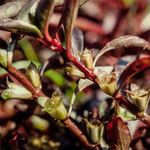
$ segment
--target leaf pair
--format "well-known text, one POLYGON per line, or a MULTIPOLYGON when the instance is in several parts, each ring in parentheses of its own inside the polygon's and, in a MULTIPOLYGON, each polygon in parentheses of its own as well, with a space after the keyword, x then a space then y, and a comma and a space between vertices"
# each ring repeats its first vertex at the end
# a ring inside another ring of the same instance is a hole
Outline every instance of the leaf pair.
POLYGON ((52 15, 54 10, 54 7, 57 1, 58 0, 28 0, 23 6, 22 3, 17 2, 6 4, 2 6, 6 13, 8 10, 8 16, 7 13, 0 18, 0 29, 16 33, 27 34, 27 35, 36 36, 42 37, 45 32, 45 28, 47 29, 48 27, 49 19, 52 15), (13 9, 13 13, 14 14, 10 15, 10 11, 12 11, 13 9), (10 17, 15 16, 14 20, 10 17), (15 8, 16 7, 16 11, 14 10, 15 8), (14 5, 15 7, 13 7, 14 5))
MULTIPOLYGON (((143 39, 140 38, 135 36, 123 36, 118 38, 117 38, 111 41, 107 44, 104 47, 99 53, 94 60, 93 67, 94 67, 94 71, 97 76, 99 79, 103 76, 100 75, 103 74, 104 70, 101 68, 105 68, 104 67, 100 67, 96 66, 97 61, 99 60, 102 55, 109 51, 117 48, 128 47, 139 47, 143 49, 144 50, 150 51, 150 44, 143 39)), ((116 92, 120 87, 121 87, 133 76, 139 72, 142 71, 147 68, 150 67, 150 58, 148 57, 144 58, 142 58, 137 60, 131 64, 116 78, 117 84, 116 92)), ((80 91, 81 90, 82 90, 88 86, 92 84, 92 82, 87 79, 81 79, 78 86, 80 91)), ((108 67, 109 68, 105 67, 108 68, 105 70, 109 75, 113 70, 113 66, 112 69, 108 67), (107 70, 111 69, 110 70, 110 71, 107 70)))

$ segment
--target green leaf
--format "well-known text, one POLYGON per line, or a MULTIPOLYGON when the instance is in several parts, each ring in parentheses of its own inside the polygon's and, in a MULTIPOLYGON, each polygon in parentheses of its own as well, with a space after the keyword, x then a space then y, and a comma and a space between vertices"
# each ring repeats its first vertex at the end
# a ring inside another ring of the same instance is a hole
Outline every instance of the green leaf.
POLYGON ((34 86, 35 87, 39 89, 43 88, 42 87, 41 81, 40 78, 39 72, 36 66, 32 63, 31 63, 26 73, 27 76, 31 82, 34 86))
POLYGON ((4 49, 0 49, 0 64, 4 66, 5 68, 7 65, 7 51, 4 49))
MULTIPOLYGON (((34 63, 38 69, 41 65, 41 64, 37 62, 33 62, 25 60, 21 60, 23 61, 18 61, 13 63, 12 65, 17 69, 19 70, 20 69, 28 69, 29 65, 32 63, 34 63)), ((7 74, 7 71, 4 69, 0 67, 0 76, 3 76, 7 74)))
POLYGON ((63 76, 59 73, 54 70, 51 69, 47 71, 44 73, 44 76, 50 79, 56 84, 59 86, 63 86, 65 82, 65 80, 63 76))
POLYGON ((24 53, 26 58, 27 58, 27 60, 38 62, 40 63, 40 61, 36 51, 34 49, 30 42, 26 39, 24 39, 20 41, 19 44, 23 50, 24 53))
POLYGON ((34 12, 36 8, 36 6, 38 3, 38 1, 36 0, 30 0, 26 2, 22 7, 17 16, 13 19, 8 18, 2 19, 0 21, 0 29, 12 32, 17 33, 25 34, 33 36, 38 36, 42 37, 42 35, 40 31, 33 23, 30 17, 30 13, 34 12))
POLYGON ((18 33, 27 34, 33 36, 37 36, 37 35, 41 37, 42 37, 42 35, 39 29, 35 26, 24 21, 20 20, 6 19, 2 19, 4 20, 0 20, 0 29, 3 30, 9 31, 11 32, 18 33))
POLYGON ((13 18, 18 15, 19 12, 23 4, 22 2, 10 2, 5 4, 1 6, 0 7, 0 12, 1 16, 0 14, 0 21, 2 19, 9 18, 13 18))
POLYGON ((14 61, 13 66, 17 69, 27 69, 32 62, 38 69, 41 65, 41 64, 37 62, 24 60, 19 61, 15 62, 14 61))
POLYGON ((31 99, 32 97, 32 93, 29 91, 24 87, 20 85, 14 84, 16 83, 8 82, 7 81, 8 89, 6 89, 2 92, 1 97, 6 100, 9 99, 14 99, 12 98, 21 99, 31 99))

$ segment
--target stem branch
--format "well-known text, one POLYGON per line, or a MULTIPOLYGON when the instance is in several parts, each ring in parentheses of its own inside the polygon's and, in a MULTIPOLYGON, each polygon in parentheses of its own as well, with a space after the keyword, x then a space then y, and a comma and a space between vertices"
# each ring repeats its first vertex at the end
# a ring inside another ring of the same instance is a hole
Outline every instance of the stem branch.
MULTIPOLYGON (((95 82, 96 74, 91 70, 87 68, 87 67, 77 60, 77 58, 73 56, 70 50, 68 51, 64 48, 61 46, 60 47, 60 43, 55 39, 55 42, 51 42, 50 44, 54 46, 57 50, 57 51, 65 53, 69 61, 71 62, 86 75, 84 76, 97 84, 97 82, 95 82)), ((129 101, 126 98, 122 97, 118 97, 118 95, 113 97, 115 98, 114 99, 118 102, 120 106, 127 107, 125 108, 129 110, 129 111, 135 115, 136 115, 137 118, 142 121, 149 127, 150 127, 150 116, 148 115, 143 114, 139 113, 138 109, 129 101)), ((47 42, 47 46, 49 45, 47 42)))
MULTIPOLYGON (((11 74, 13 76, 25 87, 34 95, 32 96, 36 98, 40 96, 45 96, 45 95, 40 89, 36 89, 30 82, 23 73, 18 70, 14 67, 10 65, 5 69, 9 72, 7 73, 11 74)), ((62 120, 62 121, 66 127, 68 127, 72 132, 82 143, 87 149, 98 150, 96 146, 92 144, 90 144, 90 143, 86 137, 80 129, 68 118, 64 119, 66 120, 62 120)))

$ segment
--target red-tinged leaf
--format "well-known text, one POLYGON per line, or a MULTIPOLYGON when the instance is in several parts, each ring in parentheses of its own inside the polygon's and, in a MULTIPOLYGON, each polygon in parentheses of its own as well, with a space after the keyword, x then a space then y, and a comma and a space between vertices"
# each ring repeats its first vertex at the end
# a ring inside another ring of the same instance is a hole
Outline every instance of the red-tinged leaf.
POLYGON ((131 140, 131 136, 129 130, 127 126, 120 117, 116 118, 115 118, 110 121, 107 125, 106 130, 106 139, 111 148, 111 150, 128 150, 130 145, 131 140))
POLYGON ((150 67, 150 57, 143 57, 145 58, 138 59, 132 63, 123 71, 118 80, 118 88, 120 88, 124 86, 126 82, 130 80, 133 76, 142 71, 150 67))
POLYGON ((36 10, 35 17, 35 22, 39 28, 41 30, 42 30, 43 33, 47 34, 48 34, 48 32, 49 22, 51 18, 54 11, 54 9, 57 3, 57 0, 43 0, 39 2, 36 10), (46 33, 45 32, 46 30, 46 33))
POLYGON ((127 36, 123 36, 115 39, 107 43, 105 47, 104 45, 104 47, 99 53, 96 57, 94 61, 94 65, 95 67, 96 63, 101 56, 107 52, 111 50, 113 50, 118 48, 127 47, 125 48, 132 47, 140 47, 144 49, 142 50, 149 50, 150 52, 150 44, 146 41, 143 39, 136 36, 128 35, 127 36))
POLYGON ((66 46, 67 50, 71 52, 72 46, 72 39, 71 41, 72 37, 73 29, 75 20, 77 16, 79 5, 80 0, 66 0, 64 5, 64 9, 62 17, 60 23, 61 24, 63 23, 65 30, 66 42, 66 46))

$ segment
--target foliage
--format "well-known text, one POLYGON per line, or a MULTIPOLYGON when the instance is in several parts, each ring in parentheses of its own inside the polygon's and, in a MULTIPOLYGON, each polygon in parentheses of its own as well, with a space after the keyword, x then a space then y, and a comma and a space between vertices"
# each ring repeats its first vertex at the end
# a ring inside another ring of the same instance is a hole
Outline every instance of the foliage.
MULTIPOLYGON (((16 1, 6 1, 0 8, 0 30, 6 31, 10 33, 8 42, 2 34, 0 41, 0 90, 1 94, 0 107, 0 120, 3 120, 0 124, 0 132, 2 149, 71 149, 82 149, 82 146, 86 148, 95 150, 104 149, 118 150, 135 149, 143 137, 148 141, 145 132, 149 131, 150 124, 149 107, 150 89, 149 85, 150 51, 150 44, 139 24, 132 32, 134 22, 131 16, 144 14, 139 11, 147 9, 137 0, 122 0, 118 1, 112 0, 108 4, 107 0, 102 2, 94 0, 93 2, 85 0, 18 0, 16 1), (134 121, 139 120, 145 124, 142 128, 143 134, 136 139, 135 135, 139 133, 138 129, 141 124, 137 124, 134 130, 129 121, 134 121), (93 15, 95 11, 87 10, 87 6, 93 6, 99 11, 105 13, 100 16, 93 15), (109 31, 108 27, 105 23, 109 19, 109 24, 112 24, 110 15, 117 17, 113 25, 109 25, 113 28, 109 31), (97 44, 93 44, 94 34, 98 37, 97 44), (119 10, 117 15, 109 9, 119 10), (103 22, 103 25, 97 24, 95 20, 103 22), (53 24, 55 19, 60 20, 53 24), (53 18, 59 14, 59 18, 53 18), (123 26, 125 21, 127 27, 123 26), (67 132, 69 128, 71 133, 67 132), (13 143, 13 148, 10 147, 13 143), (125 32, 129 33, 128 36, 125 32)), ((143 142, 140 147, 142 149, 147 149, 143 142)), ((145 4, 150 4, 145 0, 144 0, 145 4)))

